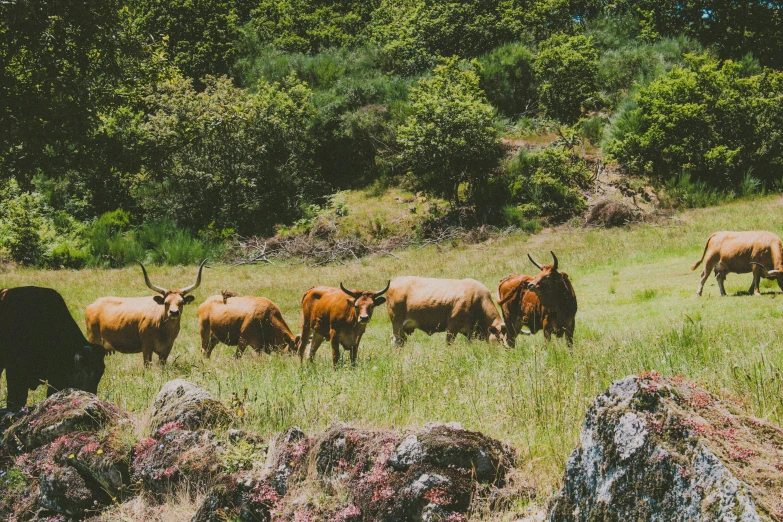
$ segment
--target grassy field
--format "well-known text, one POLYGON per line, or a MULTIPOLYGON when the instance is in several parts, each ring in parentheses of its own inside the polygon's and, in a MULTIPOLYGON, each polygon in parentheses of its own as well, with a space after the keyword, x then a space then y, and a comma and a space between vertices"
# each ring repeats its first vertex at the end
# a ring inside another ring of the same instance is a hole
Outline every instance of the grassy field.
MULTIPOLYGON (((695 296, 699 276, 688 269, 700 256, 709 233, 725 229, 765 229, 783 234, 783 198, 776 196, 739 201, 716 208, 686 212, 664 226, 640 225, 615 230, 556 229, 533 236, 513 235, 477 245, 402 251, 395 257, 368 258, 345 265, 314 268, 301 265, 216 266, 205 271, 202 286, 196 292, 196 303, 224 289, 271 298, 280 306, 292 330, 298 331, 300 296, 310 285, 323 284, 379 289, 392 277, 408 274, 436 277, 472 277, 484 282, 494 293, 499 280, 507 274, 535 272, 525 256, 529 251, 539 262, 549 262, 548 250, 557 252, 562 269, 571 275, 579 301, 575 342, 571 352, 561 340, 545 345, 541 336, 520 338, 515 350, 462 338, 448 348, 443 335, 414 334, 403 350, 390 347, 391 328, 384 307, 376 311, 359 350, 359 365, 331 371, 328 346, 322 345, 314 365, 299 366, 298 361, 286 355, 258 356, 249 351, 239 362, 233 359, 234 349, 219 345, 210 361, 201 359, 195 304, 185 310, 181 332, 166 368, 143 369, 141 354, 111 356, 98 395, 131 411, 143 413, 164 381, 180 376, 202 385, 224 400, 248 389, 246 427, 266 435, 296 424, 306 431, 320 430, 336 420, 381 427, 411 427, 434 421, 454 421, 511 443, 519 449, 521 467, 533 476, 543 499, 559 486, 566 458, 576 444, 586 407, 613 380, 646 370, 686 375, 718 394, 744 404, 754 415, 782 423, 783 352, 779 340, 783 327, 783 300, 777 286, 765 281, 761 298, 745 295, 751 275, 730 275, 726 283, 730 297, 720 298, 712 276, 701 299, 695 296)), ((31 284, 54 287, 62 293, 81 326, 84 308, 97 297, 108 295, 133 296, 149 295, 138 267, 119 270, 48 271, 13 270, 0 273, 0 287, 31 284)), ((150 276, 154 284, 179 286, 192 283, 196 267, 150 267, 150 276)), ((43 398, 41 389, 31 395, 31 402, 43 398)))

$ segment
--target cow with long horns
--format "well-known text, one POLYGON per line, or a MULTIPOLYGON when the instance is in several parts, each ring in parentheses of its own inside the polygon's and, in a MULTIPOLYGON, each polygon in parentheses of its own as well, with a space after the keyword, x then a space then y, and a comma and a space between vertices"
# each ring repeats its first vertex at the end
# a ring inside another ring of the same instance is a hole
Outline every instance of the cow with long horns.
POLYGON ((550 252, 553 259, 553 265, 540 265, 528 253, 528 258, 541 272, 534 277, 522 274, 510 275, 501 281, 498 288, 498 299, 508 332, 508 342, 512 347, 518 334, 532 335, 543 329, 545 339, 548 341, 553 333, 558 337, 565 335, 568 346, 572 345, 575 326, 575 317, 577 310, 577 298, 567 273, 558 271, 558 260, 554 253, 550 252))
POLYGON ((389 290, 389 282, 382 291, 348 290, 340 282, 340 288, 321 286, 313 287, 306 291, 302 299, 302 313, 300 323, 300 337, 298 350, 300 362, 304 359, 306 347, 310 341, 308 357, 311 362, 317 350, 325 338, 330 340, 332 351, 332 365, 334 369, 340 358, 340 346, 349 351, 351 363, 356 364, 359 343, 372 316, 374 308, 383 304, 387 300, 382 296, 389 290))
POLYGON ((145 367, 151 363, 153 353, 157 353, 160 364, 165 364, 180 329, 180 320, 185 306, 195 299, 190 293, 200 285, 203 268, 207 261, 205 258, 201 263, 195 283, 182 289, 168 289, 152 284, 142 263, 139 261, 147 287, 159 294, 151 297, 126 298, 116 297, 107 297, 99 298, 87 307, 85 314, 88 338, 91 343, 103 345, 107 350, 125 353, 142 353, 145 367))

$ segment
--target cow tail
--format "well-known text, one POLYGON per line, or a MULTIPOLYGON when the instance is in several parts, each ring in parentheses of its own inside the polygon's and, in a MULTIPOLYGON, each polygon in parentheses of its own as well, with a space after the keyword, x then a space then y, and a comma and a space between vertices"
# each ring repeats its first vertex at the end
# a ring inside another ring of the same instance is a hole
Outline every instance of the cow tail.
POLYGON ((710 242, 714 235, 713 233, 708 239, 705 245, 704 250, 702 254, 702 256, 696 263, 691 266, 691 271, 694 271, 702 262, 706 254, 710 242))

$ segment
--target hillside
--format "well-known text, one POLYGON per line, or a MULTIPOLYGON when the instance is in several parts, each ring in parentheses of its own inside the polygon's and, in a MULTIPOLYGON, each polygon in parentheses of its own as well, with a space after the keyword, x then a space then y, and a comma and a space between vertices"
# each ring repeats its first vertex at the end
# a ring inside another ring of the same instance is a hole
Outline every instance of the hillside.
MULTIPOLYGON (((765 281, 761 298, 744 295, 750 275, 730 275, 727 282, 728 297, 720 298, 712 276, 701 299, 694 296, 699 276, 688 268, 700 256, 708 235, 719 229, 766 229, 783 235, 782 197, 769 196, 742 200, 716 207, 683 212, 664 225, 640 224, 618 229, 553 228, 533 236, 512 234, 474 245, 434 246, 397 252, 395 256, 370 257, 337 266, 314 267, 283 263, 235 266, 216 265, 205 271, 202 286, 196 293, 196 303, 225 289, 270 298, 280 306, 287 322, 298 333, 299 298, 310 285, 321 284, 381 288, 390 277, 408 274, 436 277, 473 277, 495 290, 498 281, 508 273, 533 272, 526 254, 546 263, 550 249, 557 253, 562 269, 572 277, 579 301, 574 348, 570 351, 561 340, 545 345, 541 336, 520 339, 515 350, 461 338, 448 348, 442 335, 414 334, 403 350, 390 347, 390 325, 384 308, 377 310, 362 341, 358 366, 331 371, 327 349, 321 348, 314 365, 302 367, 288 355, 258 356, 248 352, 239 362, 232 359, 234 349, 218 345, 210 361, 202 359, 194 305, 185 311, 180 334, 167 367, 143 370, 140 355, 116 355, 107 358, 107 369, 98 395, 134 413, 145 409, 164 382, 179 376, 204 386, 222 401, 247 392, 245 426, 266 436, 297 424, 308 432, 325 429, 335 419, 370 427, 417 427, 433 421, 455 421, 517 446, 526 472, 533 478, 542 504, 559 485, 566 458, 575 445, 586 406, 616 378, 653 369, 664 375, 684 374, 717 395, 743 404, 752 414, 779 424, 783 421, 781 408, 783 356, 777 341, 783 331, 779 288, 765 281)), ((77 322, 82 325, 84 308, 95 298, 107 295, 147 295, 139 269, 56 271, 10 268, 0 273, 0 287, 34 284, 53 287, 63 294, 77 322)), ((150 278, 158 284, 185 284, 193 280, 195 267, 151 267, 150 278)), ((30 398, 37 402, 43 398, 40 388, 30 398)))

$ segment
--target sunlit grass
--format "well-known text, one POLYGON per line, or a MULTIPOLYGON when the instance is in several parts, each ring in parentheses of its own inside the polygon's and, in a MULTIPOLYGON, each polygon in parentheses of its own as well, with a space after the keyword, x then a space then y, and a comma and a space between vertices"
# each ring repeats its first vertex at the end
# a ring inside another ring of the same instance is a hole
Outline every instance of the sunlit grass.
MULTIPOLYGON (((546 345, 541 336, 519 338, 516 350, 461 339, 448 348, 442 334, 429 337, 417 331, 403 350, 390 347, 391 328, 384 308, 377 310, 360 346, 358 366, 331 371, 328 349, 321 349, 314 365, 299 366, 297 359, 284 355, 260 356, 248 352, 240 362, 233 359, 234 348, 219 346, 210 361, 201 359, 195 304, 185 310, 181 332, 166 368, 144 371, 140 355, 117 355, 107 358, 107 370, 98 395, 134 412, 144 411, 164 381, 180 376, 203 385, 223 400, 248 388, 246 427, 266 435, 295 424, 312 433, 337 420, 378 427, 415 427, 431 421, 455 421, 516 445, 522 456, 521 465, 532 472, 544 497, 558 486, 567 456, 576 444, 586 408, 613 380, 652 368, 664 374, 684 374, 716 393, 740 400, 753 414, 781 423, 783 351, 779 344, 783 300, 776 285, 764 285, 762 297, 744 295, 751 275, 729 275, 726 286, 730 296, 721 299, 712 276, 701 299, 695 296, 699 274, 689 272, 710 233, 723 229, 764 229, 783 233, 782 198, 764 197, 686 213, 666 226, 641 225, 612 230, 562 228, 532 236, 510 236, 474 246, 400 251, 397 257, 376 257, 337 266, 315 268, 301 265, 216 266, 206 270, 196 303, 224 289, 268 297, 278 304, 290 326, 298 332, 300 295, 311 285, 324 284, 380 289, 390 277, 409 274, 436 277, 472 277, 484 282, 494 293, 498 281, 508 273, 534 272, 525 255, 529 252, 540 262, 550 262, 548 251, 556 251, 563 270, 571 275, 579 300, 575 341, 572 352, 559 340, 546 345)), ((0 274, 0 286, 39 285, 58 288, 81 326, 84 308, 95 298, 107 295, 149 295, 138 268, 116 270, 50 271, 14 270, 0 274)), ((191 267, 151 267, 150 278, 158 285, 184 286, 193 282, 197 268, 191 267)), ((30 401, 40 401, 44 391, 36 390, 30 401)), ((4 378, 0 394, 6 395, 4 378)))

